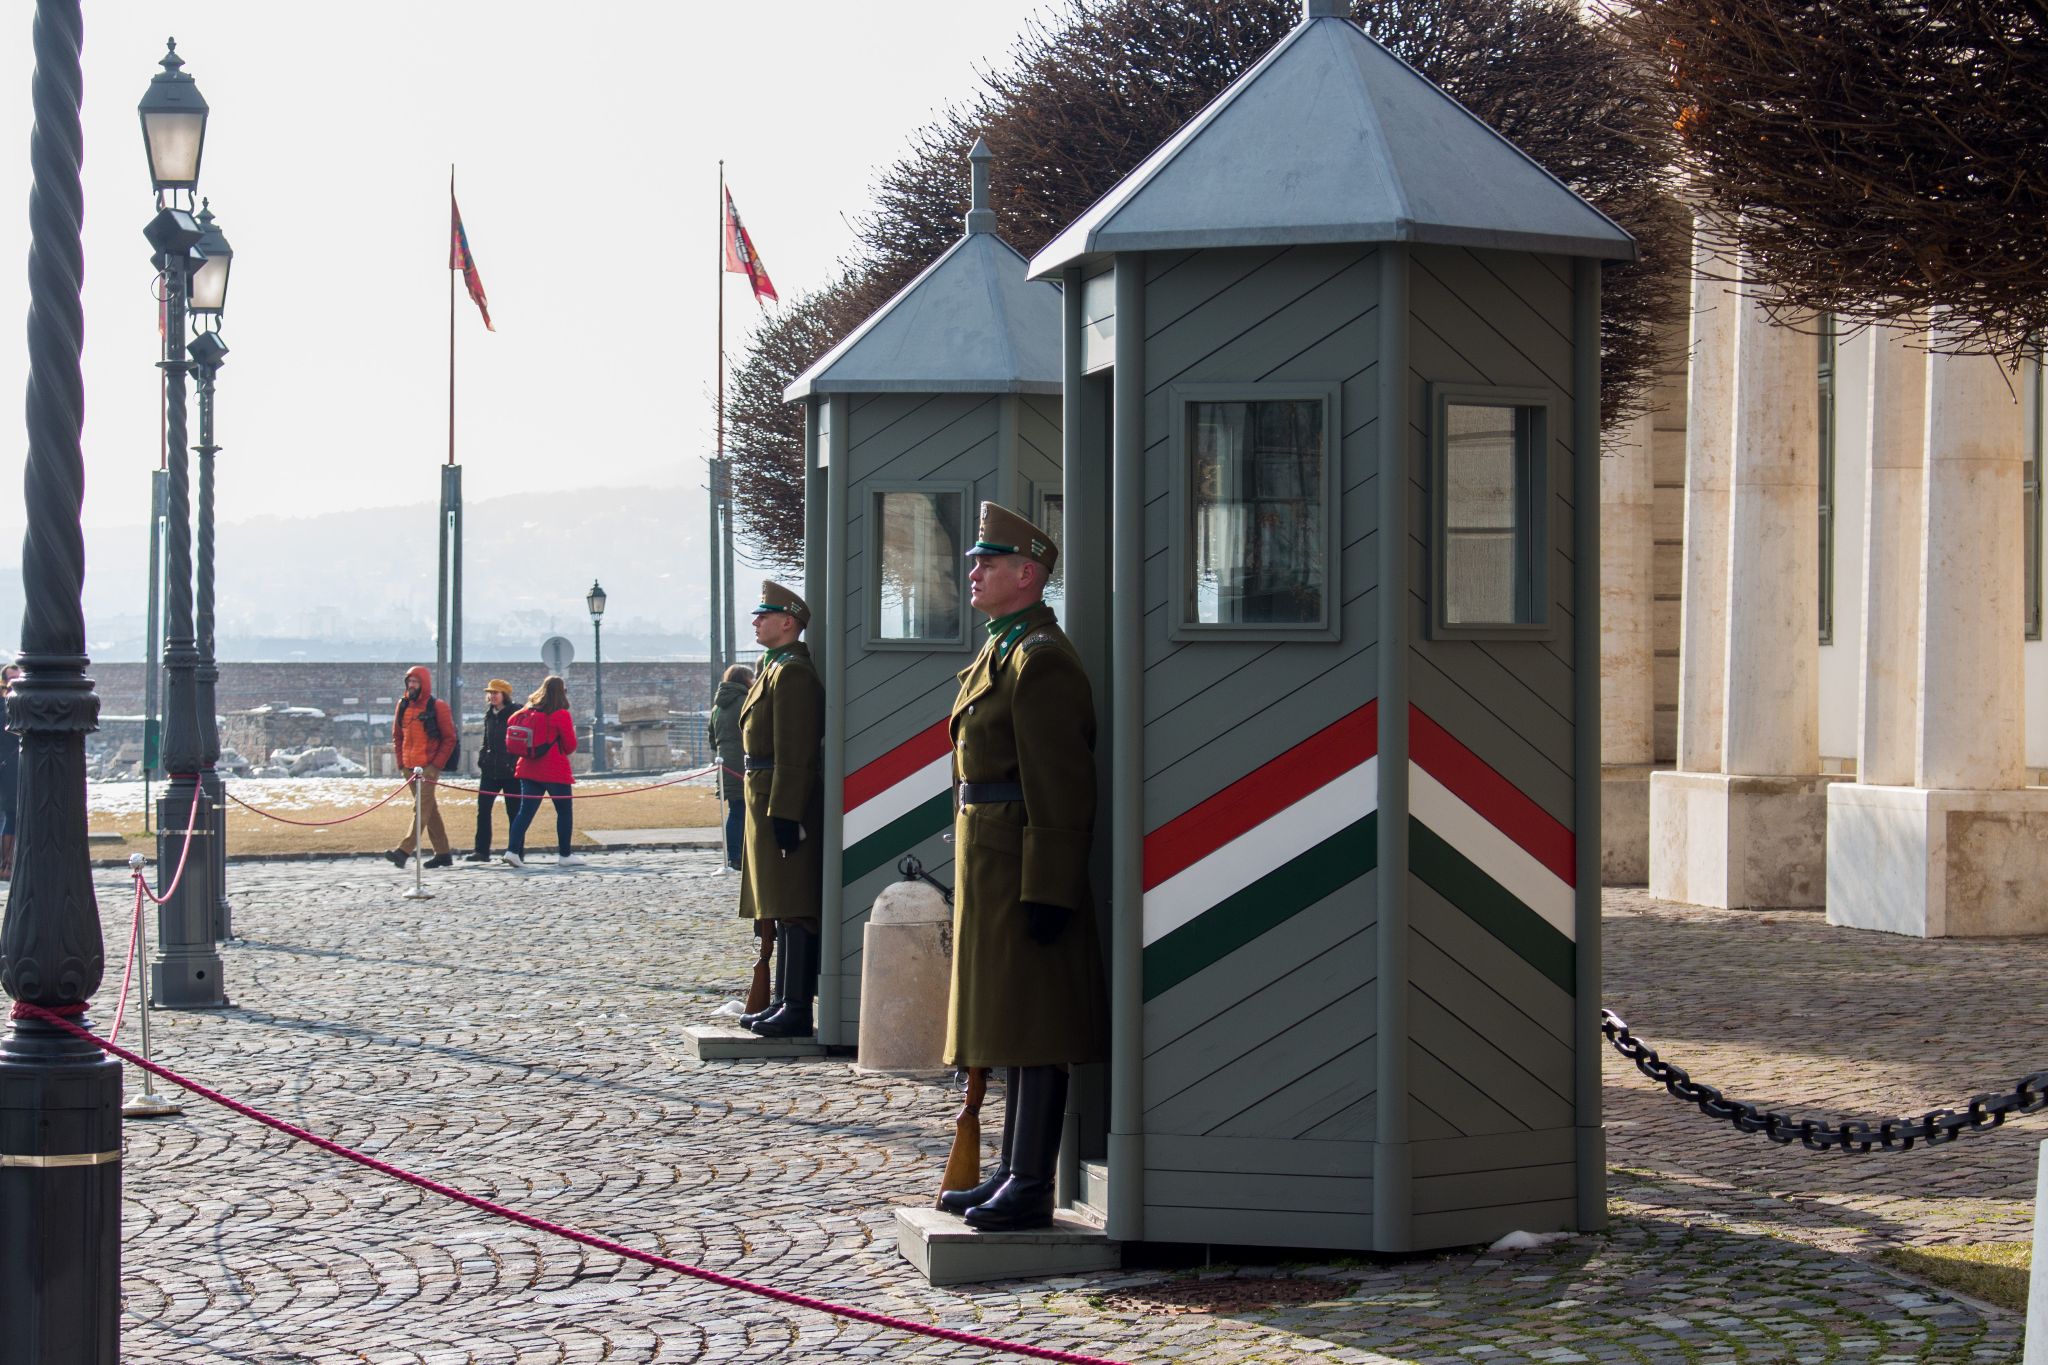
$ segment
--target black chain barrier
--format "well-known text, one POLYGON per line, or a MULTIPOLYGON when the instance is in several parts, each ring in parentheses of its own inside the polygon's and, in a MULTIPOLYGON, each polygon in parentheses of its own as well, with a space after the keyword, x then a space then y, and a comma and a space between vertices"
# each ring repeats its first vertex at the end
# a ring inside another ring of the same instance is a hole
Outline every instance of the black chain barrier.
POLYGON ((1692 1080, 1684 1069, 1660 1059, 1656 1051, 1634 1036, 1625 1022, 1611 1010, 1602 1009, 1602 1032, 1620 1053, 1677 1099, 1693 1105, 1710 1118, 1727 1121, 1743 1133, 1760 1133, 1779 1144, 1798 1142, 1814 1152, 1838 1149, 1846 1154, 1866 1154, 1875 1148, 1906 1151, 1918 1144, 1933 1146, 1998 1127, 2010 1116, 2048 1109, 2048 1071, 2036 1072, 2019 1080, 2007 1094, 1977 1094, 1961 1109, 1947 1108, 1929 1111, 1916 1118, 1894 1118, 1875 1123, 1851 1120, 1837 1124, 1818 1119, 1779 1114, 1727 1096, 1713 1086, 1692 1080))
POLYGON ((923 867, 920 860, 913 854, 907 854, 899 861, 897 871, 907 880, 922 880, 937 889, 948 906, 952 906, 954 899, 952 889, 941 882, 923 867))

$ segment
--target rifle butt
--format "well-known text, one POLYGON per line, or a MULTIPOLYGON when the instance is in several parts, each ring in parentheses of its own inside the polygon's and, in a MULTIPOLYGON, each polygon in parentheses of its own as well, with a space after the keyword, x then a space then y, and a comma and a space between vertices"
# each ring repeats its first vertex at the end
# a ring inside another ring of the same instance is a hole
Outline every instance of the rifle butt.
POLYGON ((955 1120, 955 1135, 942 1180, 940 1193, 973 1188, 980 1183, 980 1112, 986 1093, 987 1067, 969 1068, 963 1105, 955 1120))
POLYGON ((770 1001, 770 969, 776 930, 774 920, 757 920, 756 930, 759 947, 745 1003, 745 1013, 756 1014, 766 1008, 770 1001))

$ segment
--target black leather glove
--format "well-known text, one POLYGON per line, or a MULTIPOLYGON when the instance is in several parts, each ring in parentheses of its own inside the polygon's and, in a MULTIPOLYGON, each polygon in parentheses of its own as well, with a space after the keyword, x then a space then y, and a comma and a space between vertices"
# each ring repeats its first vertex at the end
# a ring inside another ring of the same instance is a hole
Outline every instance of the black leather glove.
POLYGON ((802 831, 799 822, 779 817, 771 817, 772 834, 778 847, 783 853, 796 851, 802 841, 802 831))
POLYGON ((1025 901, 1022 906, 1027 918, 1026 932, 1032 940, 1042 945, 1050 945, 1058 939, 1063 932, 1072 914, 1068 908, 1040 903, 1025 901))

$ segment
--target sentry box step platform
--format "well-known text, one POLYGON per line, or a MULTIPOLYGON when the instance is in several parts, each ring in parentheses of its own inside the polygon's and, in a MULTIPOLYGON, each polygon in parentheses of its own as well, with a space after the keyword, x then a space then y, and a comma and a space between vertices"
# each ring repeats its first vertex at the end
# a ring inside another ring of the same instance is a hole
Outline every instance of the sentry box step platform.
POLYGON ((685 1028, 685 1049, 697 1061, 764 1060, 823 1057, 827 1049, 814 1038, 766 1038, 740 1027, 719 1025, 692 1025, 685 1028))
POLYGON ((935 1287, 1019 1278, 1037 1278, 1120 1269, 1121 1245, 1108 1239, 1101 1225, 1070 1209, 1058 1210, 1052 1228, 1014 1232, 981 1232, 969 1226, 961 1217, 933 1208, 897 1208, 898 1252, 935 1287))

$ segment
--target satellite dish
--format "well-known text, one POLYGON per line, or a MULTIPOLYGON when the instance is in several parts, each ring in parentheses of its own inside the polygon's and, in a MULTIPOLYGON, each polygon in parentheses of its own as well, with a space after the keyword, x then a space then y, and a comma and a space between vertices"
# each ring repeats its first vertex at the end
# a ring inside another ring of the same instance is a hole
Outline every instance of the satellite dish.
POLYGON ((551 675, 566 676, 575 654, 574 647, 570 640, 561 636, 551 636, 541 644, 541 659, 551 675))

